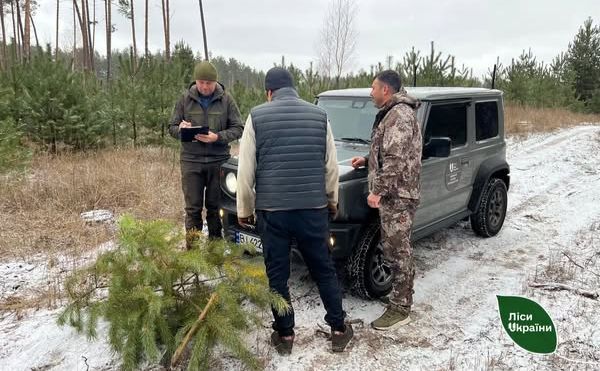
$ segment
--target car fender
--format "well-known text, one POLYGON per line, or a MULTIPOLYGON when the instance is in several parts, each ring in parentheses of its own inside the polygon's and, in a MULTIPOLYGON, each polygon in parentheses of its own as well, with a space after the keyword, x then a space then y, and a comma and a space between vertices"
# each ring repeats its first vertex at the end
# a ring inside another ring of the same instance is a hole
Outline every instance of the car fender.
POLYGON ((468 208, 472 213, 476 211, 481 201, 482 192, 489 179, 493 176, 501 179, 506 183, 507 191, 510 184, 510 167, 504 158, 496 157, 485 160, 480 166, 473 184, 473 189, 469 203, 468 208))

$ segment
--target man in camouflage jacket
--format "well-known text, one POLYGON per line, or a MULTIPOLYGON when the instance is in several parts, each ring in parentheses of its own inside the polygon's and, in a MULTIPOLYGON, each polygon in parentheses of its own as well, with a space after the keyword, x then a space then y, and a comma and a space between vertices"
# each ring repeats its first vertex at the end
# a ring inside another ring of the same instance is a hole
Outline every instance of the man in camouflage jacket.
POLYGON ((368 165, 369 171, 369 195, 367 201, 370 207, 379 209, 381 228, 381 235, 385 257, 394 275, 393 287, 385 313, 371 324, 375 329, 388 330, 409 322, 409 314, 412 303, 414 273, 414 263, 410 239, 413 220, 420 198, 420 180, 422 145, 421 129, 416 117, 416 112, 420 102, 409 96, 401 86, 400 76, 394 71, 387 70, 378 74, 373 82, 371 95, 375 104, 380 110, 377 115, 373 126, 370 152, 368 158, 357 157, 352 159, 352 166, 357 167, 368 165))

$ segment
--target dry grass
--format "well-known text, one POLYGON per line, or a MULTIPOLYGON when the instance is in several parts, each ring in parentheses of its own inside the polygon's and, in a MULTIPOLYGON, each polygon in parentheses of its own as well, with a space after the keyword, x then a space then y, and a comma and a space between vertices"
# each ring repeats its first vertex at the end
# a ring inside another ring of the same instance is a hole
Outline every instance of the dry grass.
POLYGON ((551 247, 551 252, 546 264, 542 265, 540 270, 536 272, 533 278, 533 282, 546 282, 567 284, 587 290, 596 291, 600 284, 600 269, 598 269, 600 261, 600 230, 600 221, 596 221, 587 228, 580 231, 572 244, 564 246, 558 245, 551 247))
POLYGON ((580 125, 583 123, 600 123, 600 114, 587 114, 572 112, 564 109, 554 108, 536 108, 507 103, 505 106, 505 130, 507 134, 515 134, 519 135, 531 133, 548 132, 554 131, 561 128, 565 128, 580 125))
POLYGON ((127 211, 141 218, 162 218, 178 221, 182 219, 182 199, 178 153, 169 149, 144 148, 111 150, 81 155, 40 156, 36 158, 29 173, 1 177, 0 185, 0 256, 27 256, 36 252, 75 252, 96 247, 112 237, 112 231, 104 225, 89 225, 82 222, 79 213, 94 209, 109 209, 117 216, 127 211))

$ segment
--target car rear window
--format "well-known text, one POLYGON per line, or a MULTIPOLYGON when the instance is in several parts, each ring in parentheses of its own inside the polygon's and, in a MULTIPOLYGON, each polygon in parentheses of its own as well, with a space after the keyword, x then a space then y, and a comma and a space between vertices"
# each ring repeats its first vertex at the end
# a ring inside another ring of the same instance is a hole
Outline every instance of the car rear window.
POLYGON ((450 103, 446 104, 436 104, 431 106, 425 132, 425 142, 434 137, 449 137, 451 140, 451 147, 453 148, 465 145, 467 140, 467 107, 465 103, 450 103))
POLYGON ((476 116, 476 140, 479 141, 491 138, 498 136, 498 106, 497 101, 492 101, 488 102, 480 102, 475 104, 476 116))

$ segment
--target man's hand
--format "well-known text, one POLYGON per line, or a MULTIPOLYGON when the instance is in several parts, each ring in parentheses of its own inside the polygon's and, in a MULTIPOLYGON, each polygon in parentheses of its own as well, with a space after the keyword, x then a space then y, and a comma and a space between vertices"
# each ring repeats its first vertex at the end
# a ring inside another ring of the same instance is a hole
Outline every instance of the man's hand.
POLYGON ((381 196, 370 193, 368 196, 367 201, 368 205, 372 208, 379 208, 380 206, 380 204, 381 196))
POLYGON ((238 217, 238 224, 246 228, 253 229, 255 228, 255 219, 254 215, 251 215, 247 217, 238 217))
POLYGON ((181 121, 178 127, 179 127, 179 131, 182 128, 188 128, 192 126, 192 124, 191 123, 184 120, 182 121, 181 121))
POLYGON ((334 219, 336 217, 338 209, 337 210, 337 206, 335 203, 329 202, 327 208, 328 206, 328 210, 330 219, 334 219))
POLYGON ((201 142, 207 143, 211 143, 216 142, 219 138, 218 134, 212 132, 212 131, 208 131, 210 132, 206 135, 200 134, 195 135, 194 138, 195 139, 201 142))
POLYGON ((360 167, 365 166, 365 158, 363 157, 352 157, 351 162, 351 166, 355 168, 359 168, 360 167))

